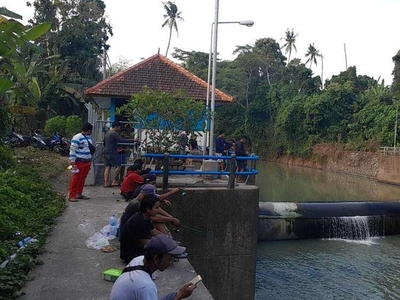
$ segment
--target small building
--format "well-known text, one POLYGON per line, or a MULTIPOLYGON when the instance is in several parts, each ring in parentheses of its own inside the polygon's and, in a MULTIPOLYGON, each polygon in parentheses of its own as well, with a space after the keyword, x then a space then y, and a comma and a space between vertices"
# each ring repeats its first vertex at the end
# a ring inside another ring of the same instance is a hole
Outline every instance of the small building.
MULTIPOLYGON (((191 98, 195 100, 202 101, 206 104, 207 94, 207 82, 201 79, 178 64, 159 54, 156 54, 125 70, 87 89, 85 94, 90 96, 102 111, 101 119, 104 123, 106 116, 109 116, 109 121, 119 121, 118 116, 115 115, 116 109, 120 107, 135 94, 142 92, 145 85, 151 90, 175 93, 178 91, 183 91, 191 98)), ((215 102, 216 106, 222 105, 233 101, 233 97, 217 89, 216 90, 215 102)))

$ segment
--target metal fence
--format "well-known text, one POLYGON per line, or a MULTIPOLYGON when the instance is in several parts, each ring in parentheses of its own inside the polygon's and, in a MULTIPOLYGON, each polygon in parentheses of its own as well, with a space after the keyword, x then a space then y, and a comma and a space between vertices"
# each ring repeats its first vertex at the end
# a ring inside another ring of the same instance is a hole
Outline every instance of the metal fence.
POLYGON ((380 147, 380 153, 384 154, 385 155, 400 155, 400 147, 380 147))

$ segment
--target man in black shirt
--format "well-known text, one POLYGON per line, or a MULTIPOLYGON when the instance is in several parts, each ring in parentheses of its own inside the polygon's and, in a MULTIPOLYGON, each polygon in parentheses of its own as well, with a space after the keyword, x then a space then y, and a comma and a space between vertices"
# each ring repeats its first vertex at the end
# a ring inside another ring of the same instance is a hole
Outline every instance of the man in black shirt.
MULTIPOLYGON (((242 136, 240 140, 237 143, 236 141, 235 149, 235 153, 237 157, 240 156, 247 156, 248 153, 247 153, 245 149, 245 145, 247 141, 247 138, 244 136, 242 136)), ((243 172, 246 170, 247 164, 247 160, 238 160, 237 163, 237 171, 239 172, 243 172)), ((237 175, 236 178, 236 182, 242 183, 243 181, 240 177, 240 175, 237 175)))
POLYGON ((143 247, 150 239, 154 235, 160 234, 153 226, 149 218, 158 214, 158 209, 160 205, 159 199, 154 196, 146 195, 140 203, 140 211, 133 215, 127 222, 121 232, 120 243, 120 258, 128 264, 133 258, 144 254, 143 247))

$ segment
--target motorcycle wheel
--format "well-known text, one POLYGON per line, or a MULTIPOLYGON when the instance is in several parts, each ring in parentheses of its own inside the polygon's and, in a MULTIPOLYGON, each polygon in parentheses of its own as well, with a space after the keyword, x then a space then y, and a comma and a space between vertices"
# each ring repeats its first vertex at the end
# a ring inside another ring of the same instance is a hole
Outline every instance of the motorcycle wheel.
POLYGON ((69 149, 70 151, 69 147, 67 148, 60 147, 58 153, 62 156, 68 156, 69 154, 69 149))

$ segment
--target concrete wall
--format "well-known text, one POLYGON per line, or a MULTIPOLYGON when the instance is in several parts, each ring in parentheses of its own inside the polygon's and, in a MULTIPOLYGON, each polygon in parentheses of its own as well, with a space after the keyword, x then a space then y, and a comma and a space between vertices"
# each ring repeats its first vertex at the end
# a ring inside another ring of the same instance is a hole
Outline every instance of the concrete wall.
POLYGON ((389 183, 394 184, 400 184, 400 156, 382 155, 380 155, 379 160, 379 168, 377 176, 377 180, 381 182, 389 183))
POLYGON ((188 249, 190 263, 203 278, 204 284, 216 300, 233 300, 254 299, 255 291, 255 276, 259 203, 259 191, 257 186, 241 186, 233 189, 223 188, 187 188, 185 196, 174 196, 172 200, 173 204, 171 213, 180 219, 184 226, 177 235, 188 249))
POLYGON ((366 177, 376 179, 377 181, 391 184, 400 185, 400 155, 386 155, 382 153, 377 153, 357 151, 348 151, 329 145, 316 145, 313 149, 313 156, 309 159, 298 158, 289 156, 280 157, 277 162, 300 166, 308 167, 337 172, 366 177))

